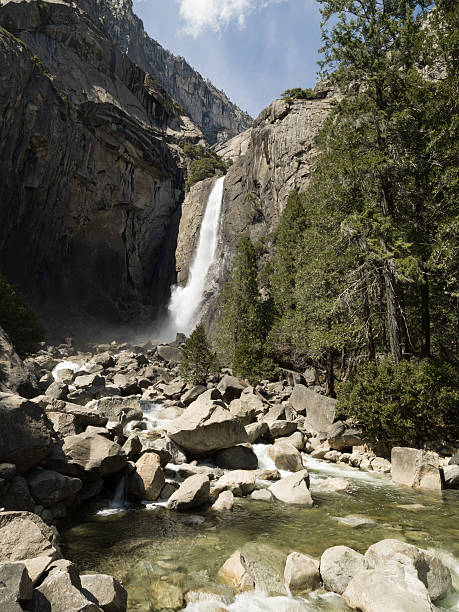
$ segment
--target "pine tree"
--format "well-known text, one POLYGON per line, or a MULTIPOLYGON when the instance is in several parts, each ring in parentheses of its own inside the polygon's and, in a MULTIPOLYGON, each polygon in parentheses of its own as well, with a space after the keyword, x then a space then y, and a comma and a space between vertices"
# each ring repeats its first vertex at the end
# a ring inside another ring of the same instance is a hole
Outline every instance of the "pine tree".
POLYGON ((216 355, 211 349, 203 325, 199 324, 186 341, 182 350, 183 356, 180 371, 182 376, 185 380, 194 384, 206 384, 209 377, 218 371, 218 363, 216 355))
POLYGON ((232 365, 234 373, 254 383, 269 370, 265 353, 265 341, 270 326, 269 313, 269 305, 261 299, 258 284, 257 258, 255 248, 251 241, 248 237, 243 237, 239 244, 234 260, 231 277, 224 287, 221 294, 219 304, 220 317, 219 321, 218 338, 219 353, 226 364, 232 365))

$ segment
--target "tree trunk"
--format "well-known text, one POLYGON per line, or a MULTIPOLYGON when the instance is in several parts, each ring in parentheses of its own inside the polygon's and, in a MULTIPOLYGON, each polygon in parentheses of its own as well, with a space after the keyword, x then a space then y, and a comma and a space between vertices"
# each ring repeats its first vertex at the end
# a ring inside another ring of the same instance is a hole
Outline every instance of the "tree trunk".
POLYGON ((383 273, 385 285, 387 323, 389 335, 389 339, 391 354, 397 364, 403 358, 402 349, 402 337, 400 321, 399 304, 397 296, 395 275, 393 269, 393 261, 387 260, 384 266, 383 273))
POLYGON ((335 387, 334 364, 334 354, 335 352, 333 348, 327 349, 326 359, 327 363, 326 370, 326 392, 328 397, 336 398, 335 387))
POLYGON ((360 264, 360 270, 362 285, 362 295, 365 329, 367 343, 368 359, 374 361, 375 359, 375 347, 370 307, 368 293, 368 288, 365 275, 364 267, 364 263, 361 259, 360 264))
POLYGON ((420 289, 421 307, 421 356, 423 358, 431 358, 431 340, 430 317, 430 307, 429 284, 427 273, 423 272, 423 282, 420 289))

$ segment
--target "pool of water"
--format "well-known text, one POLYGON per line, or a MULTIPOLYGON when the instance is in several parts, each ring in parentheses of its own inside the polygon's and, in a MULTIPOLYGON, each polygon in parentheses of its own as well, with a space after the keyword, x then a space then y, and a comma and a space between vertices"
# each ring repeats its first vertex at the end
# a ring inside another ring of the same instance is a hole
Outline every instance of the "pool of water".
MULTIPOLYGON (((438 551, 452 572, 455 589, 459 591, 459 494, 453 491, 441 494, 423 493, 394 485, 388 476, 364 472, 305 457, 305 462, 311 476, 311 489, 315 504, 309 510, 284 505, 237 498, 232 512, 216 515, 210 511, 177 514, 158 506, 103 515, 89 514, 64 532, 64 546, 66 557, 76 562, 82 572, 100 572, 115 575, 129 591, 129 612, 148 612, 154 609, 155 593, 166 584, 180 587, 183 591, 202 590, 221 592, 216 576, 219 568, 236 549, 243 548, 266 564, 267 588, 271 593, 271 598, 261 592, 240 595, 234 598, 229 591, 224 592, 228 611, 262 611, 295 612, 299 610, 346 610, 340 598, 331 594, 313 594, 304 600, 286 597, 275 576, 282 576, 286 555, 295 550, 319 559, 325 549, 335 545, 347 545, 362 553, 372 544, 384 538, 396 538, 421 547, 438 551), (354 492, 350 494, 323 493, 316 487, 329 476, 342 476, 354 484, 354 492), (355 528, 355 515, 372 521, 355 528)), ((216 609, 209 594, 210 600, 188 605, 187 610, 204 612, 216 609)), ((459 597, 454 593, 438 605, 440 609, 459 610, 459 597)), ((267 461, 264 449, 257 449, 257 454, 267 461)))

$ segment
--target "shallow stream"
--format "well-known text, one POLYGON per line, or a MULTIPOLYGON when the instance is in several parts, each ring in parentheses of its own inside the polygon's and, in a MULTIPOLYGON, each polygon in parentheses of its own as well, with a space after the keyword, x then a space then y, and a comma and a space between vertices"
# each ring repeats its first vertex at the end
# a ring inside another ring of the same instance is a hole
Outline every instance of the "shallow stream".
MULTIPOLYGON (((234 601, 230 593, 223 590, 227 602, 226 609, 232 612, 281 612, 346 610, 339 597, 331 594, 314 594, 304 599, 286 597, 279 581, 287 554, 295 550, 318 558, 325 549, 335 545, 347 545, 363 553, 372 544, 384 538, 396 538, 421 547, 438 551, 451 570, 455 589, 459 592, 459 494, 455 491, 432 494, 418 492, 392 484, 390 477, 312 459, 305 455, 305 463, 311 475, 311 490, 315 504, 312 509, 301 509, 280 504, 237 498, 232 512, 216 515, 210 511, 177 514, 159 506, 104 515, 91 514, 64 533, 66 557, 75 561, 83 572, 109 573, 120 579, 129 592, 129 612, 149 612, 157 609, 152 605, 160 592, 168 593, 169 585, 179 586, 183 591, 203 589, 222 593, 222 588, 215 579, 218 569, 235 550, 242 548, 265 565, 264 576, 269 590, 280 595, 272 598, 260 592, 240 595, 234 601), (355 485, 354 493, 325 493, 317 490, 318 483, 330 476, 342 476, 355 485)), ((459 610, 459 595, 453 592, 447 599, 436 604, 442 610, 459 610)), ((202 602, 188 605, 187 610, 199 612, 216 611, 215 604, 202 602)), ((265 448, 255 445, 261 464, 268 461, 265 448)))

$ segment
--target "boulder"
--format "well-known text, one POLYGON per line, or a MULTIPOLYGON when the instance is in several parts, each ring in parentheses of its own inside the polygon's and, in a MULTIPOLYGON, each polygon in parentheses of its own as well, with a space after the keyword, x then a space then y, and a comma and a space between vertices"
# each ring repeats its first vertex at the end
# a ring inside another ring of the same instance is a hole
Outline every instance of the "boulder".
POLYGON ((112 368, 115 364, 115 360, 111 353, 107 351, 97 354, 92 357, 91 361, 96 364, 102 366, 103 369, 112 368))
POLYGON ((267 489, 260 489, 252 492, 250 496, 253 500, 259 501, 272 502, 273 500, 273 496, 271 492, 267 489))
POLYGON ((342 595, 353 576, 368 568, 368 563, 364 556, 351 548, 344 546, 336 546, 326 549, 320 558, 320 573, 325 590, 326 589, 342 595))
POLYGON ((329 427, 327 438, 330 448, 334 450, 341 451, 345 449, 352 449, 352 447, 362 445, 361 431, 353 428, 348 428, 346 424, 341 421, 338 421, 329 427))
POLYGON ((105 387, 105 379, 101 376, 97 374, 79 374, 74 378, 73 384, 77 389, 82 388, 86 388, 92 391, 105 387))
POLYGON ((38 385, 34 376, 19 357, 9 337, 4 330, 0 326, 0 392, 11 393, 16 393, 21 396, 27 398, 34 397, 38 392, 38 385))
POLYGON ((236 417, 241 421, 243 425, 248 425, 254 421, 256 417, 257 413, 255 408, 249 403, 243 402, 241 398, 232 400, 228 407, 231 414, 236 417))
POLYGON ((218 384, 217 388, 220 392, 224 401, 228 404, 235 399, 239 399, 244 389, 247 385, 237 378, 233 376, 225 375, 218 384))
POLYGON ((160 457, 155 453, 144 453, 136 463, 136 471, 129 476, 128 488, 131 494, 142 500, 154 501, 158 498, 165 483, 165 479, 163 470, 161 466, 160 457))
POLYGON ((386 459, 382 457, 374 457, 371 461, 371 466, 374 472, 375 471, 381 473, 390 473, 391 471, 391 462, 386 459))
POLYGON ((140 440, 137 435, 130 435, 122 447, 122 449, 126 456, 129 460, 136 460, 138 457, 142 449, 142 445, 140 440))
POLYGON ((245 470, 250 470, 257 469, 258 465, 258 459, 251 447, 240 445, 219 451, 215 456, 215 461, 218 467, 230 470, 236 470, 240 469, 245 470))
POLYGON ((158 438, 151 443, 151 448, 160 451, 164 451, 168 453, 170 457, 169 461, 177 465, 181 464, 186 463, 187 459, 185 454, 182 448, 172 440, 166 437, 164 438, 158 438))
POLYGON ((249 443, 253 444, 261 437, 268 433, 269 429, 267 423, 263 421, 259 421, 246 426, 245 427, 249 443))
POLYGON ((51 455, 47 458, 46 467, 67 475, 85 479, 95 479, 117 473, 125 467, 127 460, 126 456, 118 444, 100 435, 83 432, 77 435, 66 437, 60 444, 55 446, 51 455))
POLYGON ((35 469, 27 474, 27 481, 31 492, 34 497, 40 504, 46 508, 73 497, 82 487, 82 481, 77 478, 73 478, 59 473, 52 470, 42 469, 35 469))
POLYGON ((254 580, 256 589, 272 595, 286 595, 287 593, 284 583, 283 576, 283 572, 286 562, 287 554, 268 544, 255 541, 246 543, 241 547, 241 552, 247 569, 254 580))
POLYGON ((287 558, 284 573, 284 581, 288 591, 294 594, 306 593, 318 589, 320 585, 319 562, 309 556, 296 552, 292 552, 287 558))
POLYGON ((129 396, 125 397, 119 396, 113 396, 111 397, 104 397, 89 405, 88 407, 96 407, 99 413, 111 421, 118 421, 123 423, 127 423, 134 420, 140 420, 143 418, 143 414, 139 398, 136 396, 129 396))
POLYGON ((37 557, 49 557, 56 559, 61 557, 60 550, 54 542, 55 536, 53 530, 44 523, 41 518, 34 514, 28 512, 12 511, 8 512, 0 512, 0 562, 19 561, 25 559, 31 559, 37 557))
POLYGON ((355 490, 355 488, 350 482, 343 478, 339 477, 333 478, 328 478, 321 482, 317 487, 320 491, 336 493, 347 492, 351 492, 355 490))
POLYGON ((160 360, 161 360, 172 366, 181 363, 183 356, 181 350, 175 347, 168 345, 159 345, 157 348, 157 354, 160 360))
POLYGON ((293 446, 287 442, 280 441, 269 447, 268 453, 275 465, 280 470, 284 470, 292 472, 298 472, 304 469, 301 453, 293 446))
POLYGON ((451 457, 448 463, 448 465, 459 465, 459 452, 458 452, 453 456, 451 457))
POLYGON ((196 456, 209 454, 218 450, 231 447, 247 441, 247 434, 241 422, 236 418, 224 407, 218 403, 201 396, 187 408, 181 417, 172 421, 167 428, 169 437, 189 453, 196 456))
POLYGON ((25 478, 21 476, 16 476, 9 480, 1 487, 0 494, 0 506, 6 510, 22 510, 33 511, 37 502, 35 500, 31 495, 29 487, 25 478))
POLYGON ((99 426, 103 427, 108 423, 108 418, 99 412, 96 408, 92 408, 87 406, 82 406, 69 402, 65 402, 61 400, 55 400, 46 409, 46 411, 52 413, 57 412, 67 415, 71 415, 75 417, 76 428, 80 429, 75 433, 80 433, 85 430, 87 426, 99 426))
POLYGON ((52 558, 48 556, 42 556, 29 559, 24 559, 20 562, 26 566, 28 574, 34 586, 39 582, 44 575, 46 571, 53 562, 52 558))
POLYGON ((246 565, 246 563, 241 551, 238 550, 225 562, 218 572, 217 579, 224 584, 227 585, 239 593, 256 589, 255 588, 255 581, 246 565))
POLYGON ((309 476, 307 470, 302 470, 280 480, 269 487, 269 489, 276 499, 285 503, 307 507, 311 507, 313 504, 313 500, 308 488, 309 480, 309 476))
POLYGON ((342 596, 344 601, 350 608, 364 612, 433 612, 434 608, 430 600, 426 587, 419 579, 407 559, 401 555, 383 568, 364 570, 353 576, 342 596))
POLYGON ((336 411, 336 400, 314 392, 303 385, 297 384, 294 388, 290 399, 290 403, 295 410, 300 414, 305 414, 306 418, 305 425, 307 430, 313 433, 327 433, 334 420, 336 411))
POLYGON ((53 444, 53 431, 52 426, 42 408, 38 405, 19 396, 13 395, 2 396, 0 403, 0 463, 14 463, 19 474, 39 464, 50 452, 53 444))
POLYGON ((33 594, 32 609, 33 612, 101 612, 101 608, 96 604, 91 601, 80 591, 81 583, 78 575, 73 572, 69 572, 64 569, 55 568, 40 585, 36 587, 33 594))
POLYGON ((181 511, 201 506, 210 502, 210 482, 207 476, 199 474, 197 474, 187 479, 182 483, 177 491, 169 498, 168 507, 172 510, 181 511))
POLYGON ((201 395, 206 391, 206 387, 202 385, 196 385, 184 393, 181 397, 181 401, 185 406, 189 406, 193 402, 201 395))
POLYGON ((219 478, 213 488, 213 493, 218 494, 225 490, 231 491, 235 496, 242 497, 251 493, 255 489, 257 476, 256 471, 238 470, 228 472, 219 478))
POLYGON ((289 436, 297 430, 298 424, 295 422, 283 420, 278 420, 274 421, 267 421, 269 433, 269 437, 273 439, 285 436, 289 436))
POLYGON ((409 560, 416 572, 419 579, 424 583, 428 590, 431 599, 434 601, 444 598, 451 588, 452 582, 451 575, 449 570, 435 553, 422 549, 410 544, 393 539, 385 539, 370 546, 366 552, 365 557, 370 567, 378 570, 384 568, 386 564, 398 555, 402 555, 409 560))
POLYGON ((287 442, 297 449, 297 450, 302 451, 304 447, 304 441, 303 434, 299 431, 294 432, 294 433, 287 437, 282 438, 279 442, 287 442))
POLYGON ((51 422, 54 432, 61 438, 72 435, 76 435, 83 432, 84 428, 77 426, 77 418, 73 415, 60 412, 47 412, 47 416, 51 422))
POLYGON ((117 580, 111 576, 103 574, 92 574, 90 575, 84 575, 80 576, 82 593, 91 601, 98 605, 104 612, 125 612, 127 605, 127 592, 117 580))
POLYGON ((339 461, 341 455, 340 451, 332 450, 327 452, 324 456, 324 460, 330 461, 336 463, 339 461))
POLYGON ((391 472, 393 482, 419 489, 427 489, 440 491, 442 487, 439 465, 439 459, 438 454, 417 449, 404 447, 393 447, 391 454, 391 463, 392 467, 391 472))
POLYGON ((68 386, 64 383, 59 381, 55 381, 46 389, 45 396, 53 400, 65 400, 69 392, 68 386))
POLYGON ((229 511, 233 509, 234 501, 234 496, 232 492, 228 490, 221 492, 220 494, 215 502, 212 506, 211 509, 216 512, 229 511))
POLYGON ((459 465, 451 464, 443 467, 443 473, 444 485, 446 489, 459 489, 459 465))
POLYGON ((26 567, 24 563, 16 561, 17 562, 8 562, 0 564, 0 604, 4 595, 16 601, 27 601, 32 599, 33 586, 26 567))

